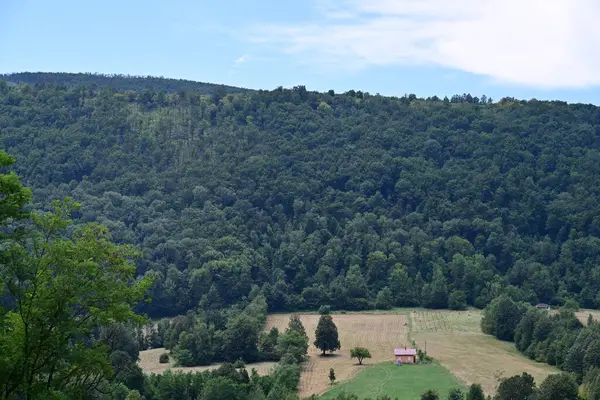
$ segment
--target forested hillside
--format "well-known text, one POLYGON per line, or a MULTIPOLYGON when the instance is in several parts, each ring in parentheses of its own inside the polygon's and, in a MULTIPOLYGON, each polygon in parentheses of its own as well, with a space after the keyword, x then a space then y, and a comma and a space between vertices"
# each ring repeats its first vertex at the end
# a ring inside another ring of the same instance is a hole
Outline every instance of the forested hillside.
POLYGON ((246 89, 223 85, 179 79, 172 79, 148 76, 135 76, 112 74, 70 73, 26 72, 20 72, 22 73, 0 74, 0 79, 13 84, 50 84, 65 85, 70 87, 77 86, 86 86, 93 89, 103 87, 107 87, 119 90, 128 90, 137 91, 146 90, 163 91, 169 93, 175 93, 181 91, 192 91, 203 94, 224 93, 240 93, 250 91, 246 89))
POLYGON ((586 307, 600 307, 600 110, 591 105, 505 99, 495 103, 468 95, 445 99, 392 98, 352 91, 344 94, 309 92, 303 87, 231 94, 220 91, 205 95, 184 90, 123 91, 66 85, 9 85, 0 81, 0 146, 16 158, 16 169, 40 206, 68 195, 84 205, 76 215, 80 222, 98 221, 110 228, 116 242, 137 244, 143 253, 137 263, 137 274, 157 274, 150 303, 142 307, 152 316, 174 315, 199 306, 217 309, 263 293, 270 310, 316 309, 326 303, 337 309, 388 308, 392 306, 463 307, 468 303, 482 308, 501 293, 509 293, 514 300, 560 304, 570 297, 586 307))

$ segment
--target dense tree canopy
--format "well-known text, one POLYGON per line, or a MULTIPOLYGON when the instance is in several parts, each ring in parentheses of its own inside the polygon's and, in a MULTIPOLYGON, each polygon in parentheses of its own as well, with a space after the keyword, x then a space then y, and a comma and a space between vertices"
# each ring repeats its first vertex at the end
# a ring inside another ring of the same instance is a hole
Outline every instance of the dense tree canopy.
POLYGON ((57 84, 71 86, 86 86, 95 88, 108 87, 119 90, 124 90, 139 91, 146 90, 163 91, 169 93, 175 93, 183 91, 191 91, 204 94, 233 93, 238 93, 247 92, 247 89, 240 88, 229 86, 178 79, 172 79, 148 76, 137 76, 113 74, 81 73, 74 73, 22 72, 20 73, 0 74, 0 80, 12 83, 20 84, 24 83, 31 84, 57 84))
POLYGON ((524 371, 520 376, 516 375, 505 379, 500 382, 495 399, 498 400, 531 400, 535 399, 536 388, 534 378, 524 371))
POLYGON ((270 311, 312 309, 328 304, 335 309, 361 309, 412 306, 464 308, 465 304, 484 307, 501 293, 509 293, 515 301, 561 303, 572 298, 585 307, 600 307, 600 204, 600 109, 591 105, 505 99, 495 103, 465 94, 448 99, 382 96, 353 91, 343 94, 310 92, 301 86, 285 90, 201 94, 195 91, 142 89, 91 87, 92 75, 72 85, 68 76, 53 85, 32 77, 29 84, 9 85, 0 81, 0 145, 17 158, 16 168, 33 191, 38 209, 50 200, 70 196, 85 205, 76 215, 81 223, 96 221, 108 226, 117 242, 139 245, 142 254, 137 263, 137 274, 156 276, 151 302, 140 306, 152 316, 180 315, 191 309, 222 309, 262 294, 270 311))

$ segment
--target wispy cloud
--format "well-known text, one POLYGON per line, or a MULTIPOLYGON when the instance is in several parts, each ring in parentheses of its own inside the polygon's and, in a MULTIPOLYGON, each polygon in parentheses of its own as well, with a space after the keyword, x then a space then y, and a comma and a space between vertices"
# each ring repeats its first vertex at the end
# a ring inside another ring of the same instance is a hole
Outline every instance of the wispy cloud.
POLYGON ((234 61, 235 64, 240 64, 249 61, 250 57, 246 54, 243 55, 236 59, 234 61))
POLYGON ((247 54, 245 54, 235 59, 229 69, 228 74, 230 76, 236 75, 239 71, 240 68, 243 68, 242 64, 249 62, 252 58, 247 54))
POLYGON ((600 44, 600 2, 596 0, 347 0, 316 0, 315 6, 320 15, 320 19, 296 25, 265 25, 253 28, 251 37, 255 42, 274 46, 282 53, 295 56, 311 65, 323 68, 360 70, 368 67, 413 64, 437 65, 488 76, 501 81, 547 88, 568 87, 583 87, 600 84, 600 53, 596 50, 600 44))

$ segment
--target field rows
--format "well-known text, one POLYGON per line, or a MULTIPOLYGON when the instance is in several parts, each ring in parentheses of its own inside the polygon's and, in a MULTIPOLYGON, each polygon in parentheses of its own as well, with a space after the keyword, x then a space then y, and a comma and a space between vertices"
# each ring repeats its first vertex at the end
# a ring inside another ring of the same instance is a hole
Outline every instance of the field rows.
MULTIPOLYGON (((406 315, 348 314, 346 315, 334 315, 333 319, 338 329, 342 349, 331 356, 321 357, 319 350, 312 345, 314 338, 314 333, 319 319, 319 315, 300 315, 301 320, 309 336, 309 361, 302 366, 302 372, 300 384, 300 397, 315 394, 320 394, 329 388, 328 374, 329 368, 334 367, 338 381, 345 381, 361 369, 350 357, 350 348, 357 346, 367 347, 373 357, 364 361, 366 365, 393 360, 393 348, 408 345, 408 319, 406 315)), ((291 314, 277 314, 269 316, 267 323, 267 328, 276 327, 281 331, 285 330, 291 314)))
POLYGON ((543 363, 537 363, 518 353, 513 343, 500 341, 491 336, 485 335, 480 331, 481 310, 458 311, 439 310, 416 310, 407 312, 411 318, 411 337, 420 348, 426 348, 427 352, 466 384, 480 383, 488 394, 495 392, 498 384, 498 378, 511 376, 526 371, 535 377, 537 382, 541 382, 549 374, 559 372, 555 368, 543 363))

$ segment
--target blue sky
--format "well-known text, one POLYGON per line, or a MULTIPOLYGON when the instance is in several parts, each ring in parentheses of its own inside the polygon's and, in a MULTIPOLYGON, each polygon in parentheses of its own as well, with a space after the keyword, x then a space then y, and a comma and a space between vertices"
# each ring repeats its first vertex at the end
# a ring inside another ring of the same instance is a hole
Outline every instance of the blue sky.
POLYGON ((0 0, 0 72, 48 71, 123 73, 171 77, 265 89, 302 84, 313 91, 333 89, 339 92, 353 89, 389 95, 415 94, 419 96, 448 95, 467 92, 476 95, 486 94, 496 99, 507 96, 600 104, 600 10, 598 0, 432 0, 232 0, 216 1, 196 0, 145 1, 131 0, 78 1, 72 0, 0 0))

